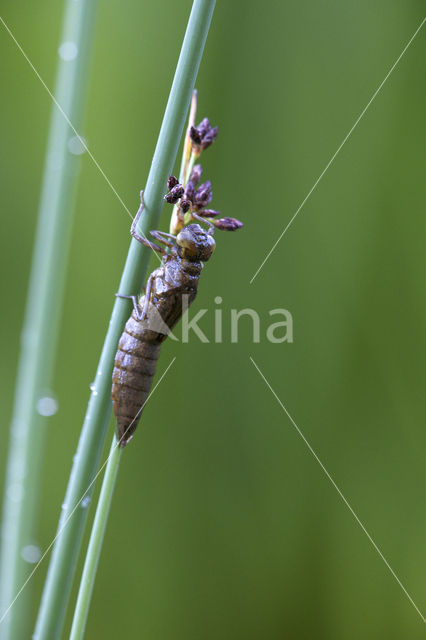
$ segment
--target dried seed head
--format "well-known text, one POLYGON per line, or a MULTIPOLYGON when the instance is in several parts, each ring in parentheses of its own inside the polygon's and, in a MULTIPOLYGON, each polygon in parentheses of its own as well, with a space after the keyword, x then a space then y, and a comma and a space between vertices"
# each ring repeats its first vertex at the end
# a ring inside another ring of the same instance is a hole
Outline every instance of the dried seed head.
POLYGON ((218 127, 214 127, 216 128, 212 128, 203 136, 201 146, 203 150, 207 148, 213 143, 217 136, 218 132, 218 127))
POLYGON ((191 126, 189 134, 191 141, 197 146, 201 144, 202 139, 200 134, 197 128, 193 126, 191 126))
POLYGON ((190 130, 190 137, 194 147, 198 150, 198 153, 210 146, 216 138, 218 133, 218 127, 212 127, 208 118, 204 118, 201 122, 197 127, 192 126, 190 130))
POLYGON ((177 184, 164 197, 165 201, 171 204, 175 204, 184 193, 184 189, 182 185, 178 184, 177 184))
POLYGON ((168 179, 167 185, 169 191, 179 183, 178 179, 173 175, 171 175, 168 179))
POLYGON ((180 203, 180 208, 183 213, 187 213, 191 206, 191 200, 184 198, 183 197, 180 203))
POLYGON ((202 138, 211 128, 210 122, 208 118, 206 116, 200 123, 197 128, 199 133, 202 138))
POLYGON ((213 196, 211 186, 211 181, 207 181, 201 185, 196 191, 194 195, 194 203, 199 207, 203 207, 211 201, 213 196))
POLYGON ((221 214, 219 213, 221 212, 211 209, 202 209, 197 212, 199 216, 211 218, 209 217, 215 217, 221 214))
POLYGON ((192 202, 194 198, 195 188, 194 190, 194 185, 192 181, 193 180, 189 180, 185 188, 185 198, 191 201, 192 202))
POLYGON ((190 177, 190 181, 194 184, 192 185, 197 185, 200 181, 202 174, 202 167, 200 164, 196 164, 193 168, 190 177))
POLYGON ((227 217, 216 220, 213 221, 216 227, 222 230, 230 231, 234 231, 242 227, 243 223, 236 219, 227 217))

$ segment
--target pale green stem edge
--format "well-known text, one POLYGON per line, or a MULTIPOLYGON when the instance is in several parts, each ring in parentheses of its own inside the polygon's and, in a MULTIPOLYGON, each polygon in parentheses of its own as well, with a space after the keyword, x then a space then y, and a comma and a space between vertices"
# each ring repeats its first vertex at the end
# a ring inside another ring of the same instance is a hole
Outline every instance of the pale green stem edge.
POLYGON ((94 520, 82 575, 70 636, 70 640, 79 640, 83 638, 87 620, 96 574, 111 503, 122 451, 118 444, 116 437, 114 437, 112 443, 94 520))
MULTIPOLYGON (((90 496, 92 483, 99 465, 111 410, 111 377, 117 344, 128 316, 130 307, 128 301, 116 297, 97 371, 94 389, 91 395, 74 462, 59 523, 58 535, 51 558, 36 626, 35 634, 36 640, 57 640, 61 635, 88 509, 75 508, 86 494, 90 496)), ((162 210, 167 179, 172 170, 176 157, 214 7, 216 0, 194 0, 175 74, 146 185, 144 196, 145 214, 138 230, 146 235, 151 229, 156 227, 162 210)), ((144 280, 151 251, 132 239, 120 284, 119 291, 124 294, 135 293, 139 291, 144 280)))
MULTIPOLYGON (((11 606, 32 568, 21 555, 26 546, 36 544, 40 487, 45 443, 46 418, 38 413, 37 404, 40 398, 49 394, 52 384, 65 286, 67 261, 71 236, 72 220, 80 157, 71 153, 68 143, 76 135, 57 106, 53 104, 51 113, 29 285, 22 333, 6 472, 1 533, 0 564, 0 633, 2 640, 19 640, 29 636, 31 620, 29 615, 31 586, 27 586, 15 603, 11 606)), ((65 0, 61 42, 71 42, 75 44, 76 55, 72 60, 59 57, 54 93, 56 99, 76 129, 80 131, 86 101, 95 16, 96 2, 92 0, 65 0)), ((34 75, 34 90, 42 89, 34 75)))

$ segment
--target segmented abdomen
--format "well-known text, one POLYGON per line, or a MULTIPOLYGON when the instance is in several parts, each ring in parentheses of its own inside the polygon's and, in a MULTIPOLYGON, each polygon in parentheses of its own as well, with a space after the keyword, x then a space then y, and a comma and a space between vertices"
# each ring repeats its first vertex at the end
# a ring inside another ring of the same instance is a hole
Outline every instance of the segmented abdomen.
POLYGON ((117 420, 117 435, 121 448, 126 445, 134 433, 150 390, 162 342, 165 336, 147 330, 142 322, 138 320, 134 312, 126 323, 124 331, 120 339, 114 365, 113 376, 112 394, 114 413, 117 420))

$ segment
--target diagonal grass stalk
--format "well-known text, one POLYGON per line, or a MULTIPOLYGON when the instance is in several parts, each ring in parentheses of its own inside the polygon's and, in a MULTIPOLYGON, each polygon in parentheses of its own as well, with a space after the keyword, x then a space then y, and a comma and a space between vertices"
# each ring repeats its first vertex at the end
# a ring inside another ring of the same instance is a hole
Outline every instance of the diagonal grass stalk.
MULTIPOLYGON (((1 536, 0 565, 0 635, 5 640, 17 640, 29 636, 30 615, 28 615, 30 590, 9 609, 12 602, 31 569, 20 553, 35 541, 46 422, 46 415, 50 415, 49 399, 42 401, 52 383, 65 282, 66 266, 71 234, 71 222, 74 205, 74 196, 80 159, 69 146, 81 144, 57 106, 53 104, 51 115, 36 233, 19 360, 6 475, 1 536)), ((80 130, 86 100, 96 1, 77 2, 66 0, 54 95, 63 110, 76 128, 80 130)))
POLYGON ((84 633, 98 564, 108 517, 121 456, 123 449, 119 447, 115 435, 113 439, 95 515, 88 547, 77 600, 70 637, 70 640, 80 640, 84 637, 84 633))
MULTIPOLYGON (((98 565, 114 490, 122 450, 118 445, 118 437, 114 436, 106 467, 91 533, 80 583, 70 636, 70 640, 83 640, 98 565)), ((195 124, 195 118, 197 106, 197 90, 193 91, 188 126, 184 141, 180 173, 180 182, 185 186, 194 163, 190 135, 189 136, 190 127, 195 124)), ((172 212, 170 233, 174 234, 174 224, 177 224, 177 217, 178 205, 175 205, 172 212)), ((149 395, 149 399, 173 363, 173 359, 149 395)))
MULTIPOLYGON (((77 508, 71 518, 70 515, 86 493, 96 473, 105 439, 111 408, 111 378, 114 358, 119 338, 129 314, 130 304, 124 299, 116 298, 97 371, 95 387, 90 398, 74 462, 58 527, 59 535, 54 546, 44 590, 35 632, 37 640, 56 640, 61 635, 71 587, 87 514, 87 509, 77 508)), ((166 182, 174 164, 213 11, 216 0, 194 0, 183 43, 144 193, 145 215, 138 229, 141 234, 156 226, 164 202, 163 198, 166 182)), ((139 291, 145 277, 151 251, 132 239, 122 275, 119 289, 120 293, 127 294, 139 291)))
MULTIPOLYGON (((70 640, 81 640, 84 636, 91 599, 106 527, 120 460, 123 449, 119 447, 117 437, 114 435, 106 467, 91 533, 80 583, 70 636, 70 640)), ((193 90, 187 133, 184 139, 183 152, 180 173, 180 181, 184 186, 187 180, 185 181, 192 156, 192 147, 189 132, 191 126, 195 124, 195 118, 197 106, 197 91, 193 90)), ((170 233, 174 233, 173 223, 177 221, 177 205, 175 205, 172 212, 170 233)), ((173 359, 149 395, 147 400, 149 399, 173 363, 173 359)))
MULTIPOLYGON (((114 435, 109 456, 101 469, 107 464, 95 515, 81 579, 72 625, 70 640, 78 640, 83 638, 97 570, 114 489, 120 460, 123 449, 119 447, 116 435, 114 435)), ((173 358, 151 391, 145 403, 146 404, 174 363, 175 358, 173 358)))

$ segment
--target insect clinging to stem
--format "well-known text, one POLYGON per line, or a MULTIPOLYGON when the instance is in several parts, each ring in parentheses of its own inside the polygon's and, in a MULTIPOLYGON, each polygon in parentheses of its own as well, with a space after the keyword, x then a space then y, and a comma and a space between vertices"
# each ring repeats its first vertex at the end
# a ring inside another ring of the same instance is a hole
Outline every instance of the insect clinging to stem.
MULTIPOLYGON (((114 365, 112 394, 114 410, 117 421, 117 428, 119 444, 124 447, 131 438, 135 430, 150 390, 161 345, 167 335, 162 328, 159 332, 155 327, 155 318, 149 322, 153 314, 149 314, 149 309, 152 304, 170 331, 182 316, 184 295, 189 306, 195 298, 203 265, 211 256, 215 248, 213 235, 214 225, 207 232, 198 224, 190 224, 182 229, 176 237, 175 242, 170 238, 157 231, 152 231, 150 235, 170 248, 168 253, 156 244, 153 249, 163 254, 163 264, 153 271, 147 281, 145 293, 138 302, 135 296, 119 296, 133 299, 134 308, 131 316, 127 322, 119 343, 114 365)), ((135 228, 139 215, 132 226, 132 236, 147 247, 151 243, 136 233, 135 228)))
POLYGON ((243 224, 234 218, 217 218, 219 212, 205 208, 212 198, 211 183, 206 181, 197 188, 202 172, 201 165, 194 165, 194 160, 199 157, 202 149, 207 148, 217 135, 217 128, 213 129, 205 118, 198 127, 191 126, 188 130, 184 150, 184 173, 187 177, 183 185, 172 175, 168 181, 168 192, 164 200, 175 205, 171 229, 175 232, 150 231, 151 236, 160 244, 152 243, 137 232, 136 227, 144 208, 143 197, 141 192, 141 205, 131 227, 131 234, 137 241, 162 255, 162 264, 149 275, 144 293, 138 300, 136 296, 117 293, 118 297, 132 299, 133 311, 120 338, 114 364, 112 391, 113 408, 117 423, 118 446, 124 447, 133 436, 150 391, 162 343, 196 297, 200 276, 205 262, 209 260, 215 248, 214 231, 216 227, 226 230, 236 230, 243 224), (200 223, 208 225, 206 231, 200 223))

